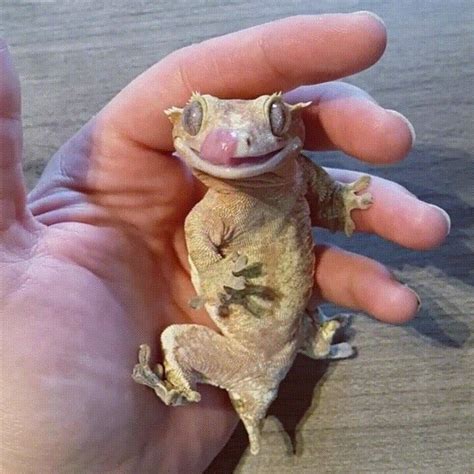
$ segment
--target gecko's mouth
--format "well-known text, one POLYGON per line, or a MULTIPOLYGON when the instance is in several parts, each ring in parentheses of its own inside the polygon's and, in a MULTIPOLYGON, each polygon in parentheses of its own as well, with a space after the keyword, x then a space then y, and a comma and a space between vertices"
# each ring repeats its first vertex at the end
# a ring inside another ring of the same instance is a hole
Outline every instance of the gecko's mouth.
POLYGON ((281 148, 276 150, 262 155, 254 156, 232 157, 228 159, 227 163, 219 166, 228 166, 235 167, 246 166, 250 166, 257 165, 269 160, 279 153, 284 148, 281 148))
POLYGON ((299 151, 302 147, 302 143, 300 137, 295 137, 283 147, 265 154, 254 156, 231 157, 224 162, 217 164, 207 161, 200 157, 199 153, 188 146, 179 138, 175 139, 176 155, 185 160, 188 165, 216 177, 231 179, 238 179, 260 175, 273 170, 289 155, 299 151))

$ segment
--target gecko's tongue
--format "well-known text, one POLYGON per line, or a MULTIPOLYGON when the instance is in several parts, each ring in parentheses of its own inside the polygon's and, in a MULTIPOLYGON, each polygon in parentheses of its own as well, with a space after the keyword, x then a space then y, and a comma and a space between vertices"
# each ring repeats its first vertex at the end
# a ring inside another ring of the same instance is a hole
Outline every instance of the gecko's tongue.
POLYGON ((201 146, 200 153, 200 157, 204 160, 217 165, 225 165, 229 166, 232 165, 232 159, 235 155, 237 147, 238 141, 236 133, 230 130, 216 129, 208 134, 201 146))

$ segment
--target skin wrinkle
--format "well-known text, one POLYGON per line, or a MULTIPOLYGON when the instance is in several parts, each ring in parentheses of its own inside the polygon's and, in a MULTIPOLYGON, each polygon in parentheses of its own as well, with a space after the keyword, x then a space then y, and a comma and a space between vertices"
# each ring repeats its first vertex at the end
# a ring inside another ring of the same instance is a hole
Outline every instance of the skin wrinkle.
POLYGON ((25 207, 24 185, 22 175, 22 166, 18 159, 21 155, 22 144, 21 135, 21 123, 16 120, 8 119, 0 119, 0 210, 1 214, 0 223, 0 232, 4 232, 8 230, 11 225, 17 221, 22 221, 26 223, 28 219, 28 214, 25 207))
MULTIPOLYGON (((350 293, 351 299, 357 302, 357 307, 361 310, 364 306, 364 301, 361 301, 359 292, 357 287, 362 286, 366 287, 367 285, 372 286, 372 278, 367 276, 363 279, 357 279, 350 280, 350 293)), ((354 256, 354 260, 356 260, 357 269, 363 266, 365 264, 370 265, 370 274, 374 275, 378 274, 378 276, 383 278, 390 277, 389 273, 383 266, 379 264, 375 264, 369 261, 369 259, 359 256, 354 256)), ((369 308, 373 307, 373 303, 369 300, 369 308)), ((355 273, 358 271, 356 270, 353 272, 355 273)))
MULTIPOLYGON (((1 286, 2 301, 8 301, 8 299, 13 299, 19 295, 25 290, 32 281, 30 274, 30 268, 32 265, 32 259, 29 258, 33 251, 29 251, 27 255, 20 256, 15 260, 7 262, 4 261, 0 254, 0 260, 2 264, 2 270, 6 273, 8 265, 15 266, 19 264, 22 266, 21 271, 18 271, 15 267, 15 276, 18 278, 10 277, 7 284, 1 286)), ((8 305, 1 309, 2 316, 8 314, 8 305)), ((30 250, 36 249, 36 242, 30 250)))
POLYGON ((0 117, 0 140, 4 146, 0 151, 2 158, 0 161, 0 170, 5 173, 10 168, 14 168, 19 165, 17 157, 21 155, 22 147, 22 141, 18 139, 18 130, 21 129, 22 123, 21 118, 0 117))
POLYGON ((263 35, 257 40, 256 44, 261 55, 261 64, 265 64, 269 71, 268 75, 272 77, 276 77, 281 84, 282 84, 281 89, 286 90, 291 87, 291 80, 287 79, 288 73, 281 69, 278 65, 278 61, 274 61, 269 52, 268 42, 268 38, 263 35))
POLYGON ((191 86, 192 82, 189 78, 188 73, 188 68, 185 67, 185 62, 181 60, 178 64, 178 67, 179 81, 183 89, 189 94, 191 94, 194 90, 195 89, 191 86))
POLYGON ((188 260, 187 251, 184 235, 184 226, 177 226, 176 230, 173 234, 172 241, 172 247, 175 253, 177 260, 182 271, 189 277, 190 273, 190 269, 188 260))
POLYGON ((61 148, 57 154, 57 163, 59 175, 56 179, 60 179, 60 183, 49 183, 49 188, 53 188, 56 185, 61 184, 65 187, 81 192, 87 189, 87 179, 94 149, 94 134, 93 127, 98 123, 94 118, 67 143, 66 147, 61 148), (73 158, 82 156, 82 160, 73 158))
POLYGON ((61 207, 74 205, 80 203, 83 198, 82 193, 65 188, 52 195, 46 195, 34 201, 33 203, 29 204, 29 208, 33 215, 39 218, 43 214, 61 207))
POLYGON ((14 68, 10 56, 6 57, 7 49, 0 51, 0 70, 3 74, 0 74, 0 118, 3 120, 11 120, 21 122, 21 110, 20 89, 20 85, 18 77, 14 68), (6 67, 1 63, 6 60, 6 67))
MULTIPOLYGON (((224 57, 220 57, 216 54, 213 54, 211 48, 209 48, 210 50, 207 58, 202 58, 203 62, 207 64, 206 69, 206 74, 215 79, 215 82, 219 83, 226 84, 234 80, 234 74, 228 74, 232 69, 232 64, 240 59, 240 57, 236 57, 231 51, 224 57)), ((208 86, 207 84, 201 84, 200 87, 196 86, 191 86, 191 80, 185 92, 188 99, 193 92, 203 93, 207 92, 208 86)))
MULTIPOLYGON (((182 267, 181 268, 181 274, 177 277, 177 281, 179 281, 178 287, 182 290, 183 294, 189 294, 188 301, 176 297, 174 293, 171 292, 171 298, 173 302, 173 305, 171 309, 176 308, 179 313, 178 314, 186 315, 189 305, 189 300, 194 296, 194 292, 192 286, 189 282, 190 275, 188 270, 182 267)), ((186 316, 186 322, 192 322, 190 318, 186 316)), ((203 315, 203 319, 208 320, 207 315, 203 315)), ((178 265, 181 265, 181 263, 175 255, 175 259, 178 260, 178 265)), ((168 287, 172 288, 171 283, 168 287)))

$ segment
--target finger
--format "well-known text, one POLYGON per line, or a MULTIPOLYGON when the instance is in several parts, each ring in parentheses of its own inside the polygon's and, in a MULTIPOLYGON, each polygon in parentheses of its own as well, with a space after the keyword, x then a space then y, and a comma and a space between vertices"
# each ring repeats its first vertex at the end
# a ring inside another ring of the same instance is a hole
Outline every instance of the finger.
MULTIPOLYGON (((351 213, 358 231, 369 232, 408 248, 419 250, 431 249, 441 244, 449 233, 450 229, 450 217, 443 209, 420 200, 399 184, 377 177, 372 177, 368 191, 373 195, 373 203, 369 209, 363 210, 355 210, 351 213)), ((327 169, 332 177, 341 182, 353 182, 363 174, 349 170, 327 169)))
POLYGON ((413 146, 415 139, 414 129, 410 122, 402 115, 394 111, 385 109, 378 105, 367 93, 356 87, 342 82, 333 82, 319 85, 301 87, 285 95, 285 99, 293 103, 311 101, 312 105, 305 109, 303 117, 307 125, 306 134, 305 148, 315 150, 339 149, 349 155, 368 162, 379 163, 389 163, 399 161, 405 157, 413 146))
POLYGON ((369 258, 341 250, 337 248, 320 245, 315 247, 316 263, 315 283, 321 299, 349 308, 366 312, 377 319, 390 323, 403 323, 413 318, 421 305, 416 293, 405 285, 397 281, 389 271, 381 264, 369 258))
POLYGON ((6 230, 15 222, 23 219, 26 211, 25 202, 26 197, 21 164, 22 132, 21 123, 20 88, 19 78, 5 42, 0 39, 0 230, 6 230))
MULTIPOLYGON (((175 435, 168 438, 173 442, 172 450, 177 448, 176 440, 181 439, 183 431, 187 433, 190 442, 183 447, 186 451, 181 459, 190 459, 190 465, 187 471, 181 460, 179 469, 162 470, 165 472, 204 472, 213 458, 222 450, 236 428, 238 421, 238 417, 229 400, 227 393, 223 390, 205 385, 201 385, 199 389, 203 399, 197 404, 187 405, 178 410, 171 408, 169 431, 175 431, 175 435), (198 465, 196 460, 200 460, 202 464, 198 465)), ((162 431, 157 427, 156 435, 157 445, 163 443, 162 431)), ((156 463, 149 471, 153 472, 156 467, 156 463)), ((177 455, 174 459, 180 459, 177 455)))
POLYGON ((106 116, 120 132, 137 142, 153 148, 172 149, 171 126, 162 111, 168 107, 185 104, 193 90, 211 94, 224 98, 252 97, 280 90, 289 90, 301 85, 328 81, 363 70, 378 60, 384 51, 386 43, 385 25, 374 15, 362 12, 357 14, 345 14, 291 17, 209 40, 178 51, 165 58, 134 81, 107 107, 106 116))

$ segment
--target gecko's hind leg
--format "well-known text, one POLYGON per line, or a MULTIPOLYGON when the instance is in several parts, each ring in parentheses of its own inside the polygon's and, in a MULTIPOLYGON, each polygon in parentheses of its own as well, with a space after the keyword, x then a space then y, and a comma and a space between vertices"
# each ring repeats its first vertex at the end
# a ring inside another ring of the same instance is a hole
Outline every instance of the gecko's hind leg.
POLYGON ((308 315, 304 322, 304 330, 302 346, 300 352, 309 357, 315 359, 342 359, 351 357, 355 355, 355 349, 347 342, 332 344, 332 341, 338 329, 349 326, 352 318, 350 314, 346 313, 338 314, 332 317, 328 317, 318 308, 319 322, 316 322, 312 316, 308 315))
POLYGON ((221 335, 209 328, 194 324, 181 324, 168 326, 161 335, 161 342, 164 358, 163 367, 158 366, 158 370, 154 371, 149 367, 150 349, 146 344, 140 345, 139 362, 133 370, 133 378, 136 382, 153 388, 158 397, 165 403, 169 405, 178 405, 190 402, 196 402, 200 400, 200 394, 196 390, 197 383, 206 383, 218 386, 226 389, 249 368, 254 367, 254 361, 238 343, 221 335))
POLYGON ((161 336, 161 343, 164 356, 163 367, 156 372, 152 371, 149 366, 150 350, 148 346, 144 344, 140 346, 139 357, 139 363, 135 366, 132 376, 136 382, 153 388, 157 396, 167 405, 178 405, 200 401, 200 394, 195 390, 197 382, 203 382, 222 386, 222 378, 232 370, 236 355, 229 353, 233 349, 237 353, 236 349, 232 347, 232 341, 228 341, 222 336, 210 329, 203 326, 191 324, 183 324, 181 325, 171 325, 164 330, 161 336))
POLYGON ((138 383, 149 387, 153 389, 158 397, 167 405, 172 405, 176 406, 185 404, 189 402, 196 402, 200 400, 200 394, 191 390, 187 387, 180 386, 180 384, 175 385, 169 380, 163 379, 163 367, 158 364, 154 372, 149 366, 150 354, 150 348, 147 344, 142 344, 139 349, 139 356, 138 354, 139 363, 135 365, 132 375, 133 380, 138 383))
POLYGON ((164 358, 164 377, 149 369, 149 348, 142 346, 140 363, 135 367, 133 378, 138 382, 151 387, 165 403, 175 405, 198 400, 199 394, 195 389, 198 382, 217 386, 228 391, 230 398, 248 433, 251 453, 257 453, 260 446, 260 427, 269 405, 277 394, 274 373, 268 373, 268 368, 264 370, 256 362, 257 355, 249 351, 237 342, 201 325, 185 324, 168 326, 162 334, 161 339, 164 358))

